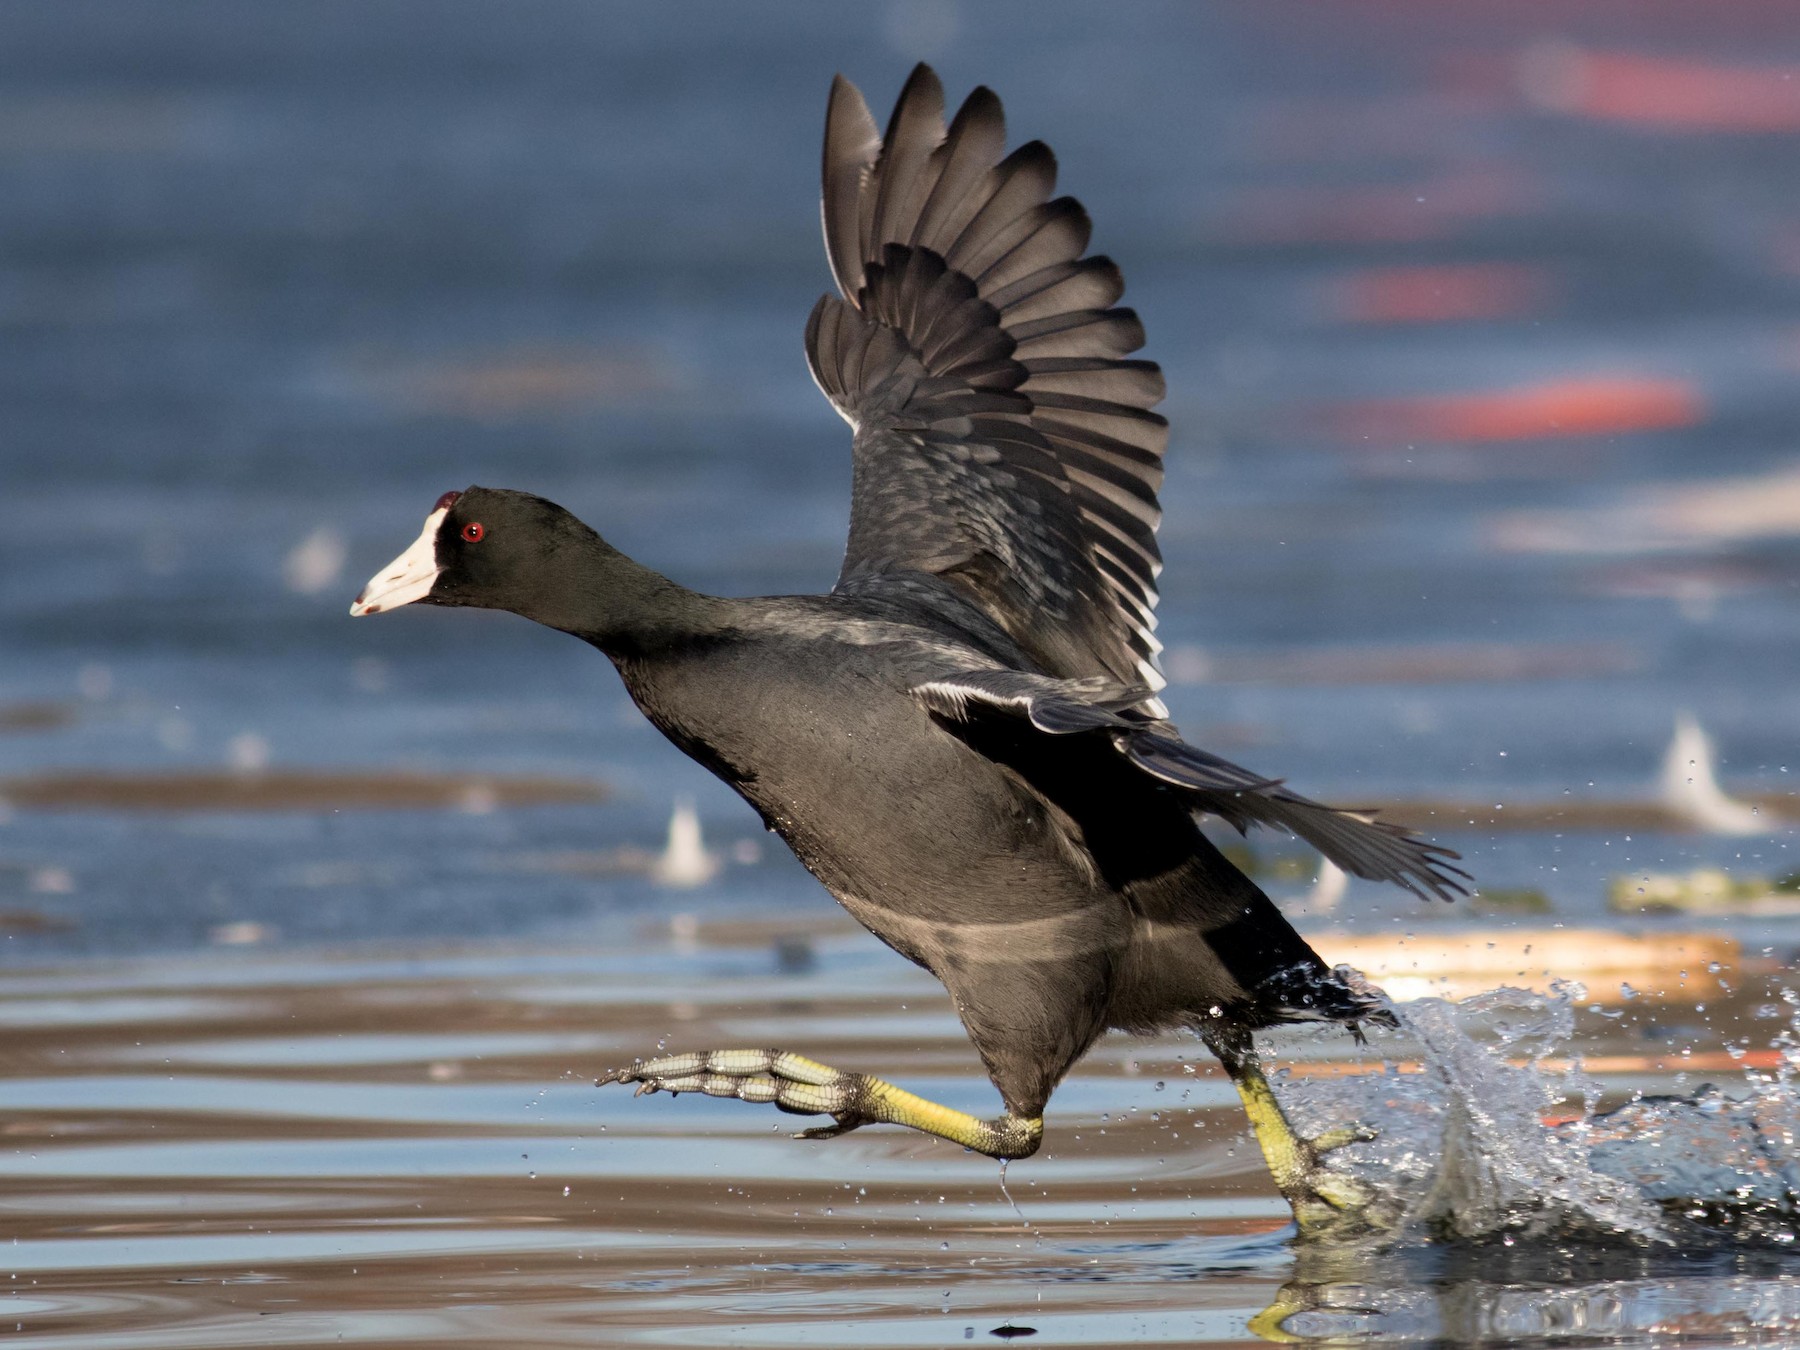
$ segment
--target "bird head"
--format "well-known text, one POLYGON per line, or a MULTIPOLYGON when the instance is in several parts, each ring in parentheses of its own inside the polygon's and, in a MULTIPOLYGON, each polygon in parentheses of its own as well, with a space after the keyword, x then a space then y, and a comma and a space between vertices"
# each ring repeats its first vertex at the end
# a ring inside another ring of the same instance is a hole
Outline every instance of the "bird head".
POLYGON ((542 586, 546 573, 552 572, 561 541, 574 535, 593 540, 592 532, 556 504, 526 493, 473 486, 465 490, 446 492, 435 503, 417 540, 366 583, 349 609, 353 616, 381 613, 411 603, 492 608, 526 612, 534 589, 542 586))

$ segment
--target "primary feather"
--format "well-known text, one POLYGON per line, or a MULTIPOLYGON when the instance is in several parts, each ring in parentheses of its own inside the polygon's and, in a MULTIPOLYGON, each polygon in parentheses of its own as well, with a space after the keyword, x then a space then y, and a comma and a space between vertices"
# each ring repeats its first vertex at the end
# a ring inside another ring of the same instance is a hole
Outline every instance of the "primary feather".
POLYGON ((1085 257, 1089 219, 1072 197, 1054 198, 1055 161, 1047 147, 1033 141, 1006 156, 1002 105, 989 89, 977 88, 946 129, 939 80, 923 65, 912 72, 883 138, 856 89, 840 77, 832 89, 823 159, 822 213, 828 257, 842 296, 820 298, 807 327, 807 356, 818 385, 855 430, 851 530, 837 590, 881 594, 912 572, 937 577, 994 621, 1047 673, 1068 678, 1104 677, 1143 688, 1142 709, 1163 717, 1155 610, 1161 558, 1156 538, 1166 421, 1151 410, 1165 392, 1159 368, 1152 362, 1126 359, 1144 340, 1133 312, 1114 307, 1124 288, 1118 269, 1104 257, 1085 257))

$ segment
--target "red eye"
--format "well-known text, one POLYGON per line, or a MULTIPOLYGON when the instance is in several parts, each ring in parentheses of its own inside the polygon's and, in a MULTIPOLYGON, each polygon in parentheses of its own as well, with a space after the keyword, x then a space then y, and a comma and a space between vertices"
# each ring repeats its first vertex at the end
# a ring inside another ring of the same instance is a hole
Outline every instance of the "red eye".
POLYGON ((485 534, 484 526, 478 522, 469 522, 461 529, 461 538, 470 543, 476 543, 481 541, 485 534))

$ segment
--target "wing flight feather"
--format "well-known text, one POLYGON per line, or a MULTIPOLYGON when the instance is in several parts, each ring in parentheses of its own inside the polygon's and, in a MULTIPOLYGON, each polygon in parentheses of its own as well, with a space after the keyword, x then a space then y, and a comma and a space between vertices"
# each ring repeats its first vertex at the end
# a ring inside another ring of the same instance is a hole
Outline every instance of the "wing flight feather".
POLYGON ((1137 315, 1116 306, 1124 287, 1118 268, 1105 257, 1086 257, 1090 220, 1074 198, 1054 196, 1056 163, 1048 147, 1033 141, 1006 154, 1002 104, 990 90, 977 88, 945 128, 943 89, 929 67, 912 72, 882 136, 857 90, 840 76, 832 88, 823 158, 822 216, 828 257, 841 296, 821 298, 807 326, 807 353, 816 381, 855 431, 851 530, 838 589, 875 586, 893 572, 933 573, 982 609, 1049 674, 1074 679, 1100 677, 1143 688, 1143 710, 1161 717, 1155 581, 1162 563, 1156 538, 1166 421, 1151 410, 1165 392, 1157 365, 1128 357, 1144 343, 1137 315))

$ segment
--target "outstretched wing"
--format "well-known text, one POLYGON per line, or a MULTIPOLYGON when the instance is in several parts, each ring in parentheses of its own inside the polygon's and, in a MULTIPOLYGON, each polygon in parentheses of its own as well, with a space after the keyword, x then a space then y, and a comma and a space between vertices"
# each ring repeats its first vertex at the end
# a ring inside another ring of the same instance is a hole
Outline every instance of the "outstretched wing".
POLYGON ((1069 678, 1103 677, 1143 687, 1142 706, 1160 716, 1154 582, 1162 562, 1155 537, 1167 422, 1151 410, 1165 389, 1156 364, 1125 358, 1144 342, 1136 314, 1113 306, 1124 290, 1119 270, 1105 257, 1085 257, 1089 218, 1074 198, 1052 198, 1056 165, 1049 149, 1036 141, 1005 155, 1002 105, 990 90, 977 88, 945 129, 942 88, 923 64, 912 72, 882 138, 857 90, 840 76, 832 88, 824 150, 822 211, 827 251, 842 297, 823 296, 807 325, 807 353, 815 379, 855 432, 852 522, 838 590, 878 587, 886 574, 935 574, 987 613, 1046 671, 1069 678))
POLYGON ((1151 722, 1126 712, 1144 691, 1093 680, 1065 681, 1009 670, 960 671, 914 687, 913 695, 939 715, 963 723, 981 714, 1017 717, 1046 735, 1109 734, 1121 756, 1141 770, 1184 793, 1194 810, 1218 816, 1244 834, 1253 825, 1289 830, 1353 876, 1398 884, 1425 898, 1448 900, 1467 891, 1468 874, 1450 862, 1460 856, 1399 826, 1373 819, 1371 812, 1333 808, 1290 791, 1278 780, 1265 778, 1183 742, 1166 723, 1151 722))

